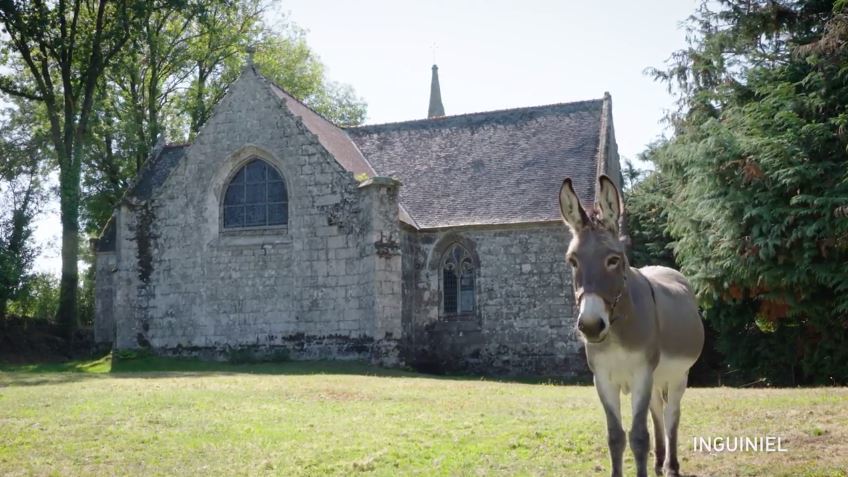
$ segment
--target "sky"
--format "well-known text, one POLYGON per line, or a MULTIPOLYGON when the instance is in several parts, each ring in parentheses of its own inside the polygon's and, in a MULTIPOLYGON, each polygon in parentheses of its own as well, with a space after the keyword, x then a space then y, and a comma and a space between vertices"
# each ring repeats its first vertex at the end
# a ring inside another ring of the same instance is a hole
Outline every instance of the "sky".
POLYGON ((434 61, 438 64, 443 104, 448 115, 601 98, 606 90, 612 95, 616 135, 621 154, 632 159, 663 131, 659 122, 673 102, 665 87, 643 73, 648 66, 663 66, 673 51, 685 45, 680 23, 696 9, 695 0, 600 1, 546 0, 505 1, 495 0, 414 1, 360 0, 353 2, 322 0, 284 0, 280 10, 288 13, 289 20, 307 30, 307 41, 327 66, 332 80, 350 84, 368 104, 368 123, 380 123, 423 118, 427 114, 431 68, 434 61))
MULTIPOLYGON (((406 0, 285 0, 268 14, 267 22, 273 27, 289 21, 306 30, 307 43, 319 55, 331 80, 351 85, 368 106, 369 124, 419 119, 427 116, 432 63, 438 64, 442 99, 447 115, 602 98, 605 91, 611 93, 616 137, 622 158, 633 159, 665 131, 661 120, 673 102, 665 87, 644 73, 646 68, 663 66, 672 52, 685 46, 685 35, 680 23, 696 9, 697 0, 608 0, 604 1, 538 0, 510 1, 502 0, 406 0)), ((37 221, 36 239, 43 250, 35 265, 36 270, 60 274, 60 229, 57 208, 54 203, 37 221)))

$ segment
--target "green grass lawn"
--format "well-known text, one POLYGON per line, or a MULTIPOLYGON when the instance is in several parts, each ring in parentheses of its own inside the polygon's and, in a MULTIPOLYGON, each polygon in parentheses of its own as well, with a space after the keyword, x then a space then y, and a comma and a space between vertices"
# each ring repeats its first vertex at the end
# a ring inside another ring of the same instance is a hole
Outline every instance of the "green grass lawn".
MULTIPOLYGON (((237 365, 145 358, 122 360, 115 365, 107 358, 97 361, 50 365, 0 367, 0 475, 281 475, 288 476, 355 475, 533 475, 578 476, 608 475, 605 426, 601 409, 592 387, 506 382, 468 378, 444 378, 369 367, 363 364, 322 362, 237 365)), ((846 476, 848 467, 848 388, 787 389, 749 389, 707 388, 689 390, 684 400, 680 450, 682 471, 689 476, 846 476), (692 436, 781 436, 786 453, 698 453, 693 450, 692 436)), ((634 474, 629 450, 625 464, 627 476, 634 474)), ((629 399, 624 399, 624 415, 629 419, 629 399)))

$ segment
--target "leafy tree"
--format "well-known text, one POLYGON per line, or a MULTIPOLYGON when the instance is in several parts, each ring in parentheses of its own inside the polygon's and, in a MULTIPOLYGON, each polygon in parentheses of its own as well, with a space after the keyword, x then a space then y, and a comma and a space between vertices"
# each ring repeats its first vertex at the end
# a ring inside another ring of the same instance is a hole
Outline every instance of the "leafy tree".
POLYGON ((146 9, 142 28, 132 34, 127 48, 120 52, 105 73, 106 80, 99 86, 83 173, 84 217, 88 234, 96 234, 106 222, 129 183, 162 135, 172 142, 189 142, 206 120, 210 111, 243 70, 248 49, 253 47, 256 67, 267 77, 329 119, 343 125, 358 124, 364 120, 366 108, 350 87, 329 81, 324 66, 306 42, 304 32, 295 25, 283 24, 272 30, 265 26, 261 19, 265 6, 261 0, 184 0, 177 2, 147 0, 156 7, 146 9))
POLYGON ((211 113, 211 106, 218 102, 223 95, 227 86, 237 77, 244 53, 261 29, 260 19, 262 11, 262 4, 260 0, 245 0, 238 2, 222 2, 202 11, 197 17, 192 29, 194 34, 188 46, 188 53, 191 64, 191 81, 185 102, 184 111, 189 112, 190 120, 188 130, 192 138, 211 113))
POLYGON ((78 253, 80 225, 81 171, 85 144, 97 87, 104 70, 126 43, 132 31, 137 28, 138 12, 144 6, 134 0, 62 1, 56 2, 8 0, 0 2, 0 20, 7 35, 3 44, 4 55, 14 58, 7 64, 17 68, 15 75, 0 76, 0 91, 16 97, 38 102, 42 105, 47 119, 53 151, 59 166, 59 192, 62 228, 62 273, 57 317, 66 332, 70 334, 77 326, 78 253))
POLYGON ((0 136, 0 202, 8 206, 0 209, 0 317, 5 316, 9 301, 17 299, 26 294, 31 276, 31 268, 37 251, 32 243, 32 221, 39 210, 42 200, 41 172, 39 168, 38 151, 32 138, 20 134, 21 119, 26 117, 19 112, 10 111, 11 119, 2 122, 0 136))
POLYGON ((242 68, 247 45, 256 46, 258 68, 268 70, 272 79, 330 119, 346 125, 363 121, 366 108, 349 87, 329 82, 317 56, 307 46, 302 31, 291 25, 275 33, 260 21, 266 4, 261 0, 71 0, 55 2, 12 0, 0 2, 0 21, 4 30, 0 39, 0 61, 5 68, 0 76, 0 92, 27 103, 41 120, 33 128, 44 132, 51 149, 49 157, 59 168, 59 197, 62 225, 62 277, 58 319, 67 333, 78 325, 79 243, 82 217, 87 233, 96 233, 106 220, 131 180, 163 133, 177 141, 190 140, 242 68))
MULTIPOLYGON (((637 177, 646 174, 642 179, 631 183, 630 187, 625 196, 628 226, 628 234, 630 241, 630 256, 632 265, 639 267, 649 265, 660 265, 677 268, 673 252, 673 240, 668 231, 668 204, 671 193, 670 183, 657 171, 639 171, 637 177)), ((650 160, 651 150, 643 154, 643 160, 650 160)), ((625 166, 625 172, 630 169, 625 166)), ((625 178, 630 174, 625 173, 625 178)))
POLYGON ((624 162, 622 169, 623 187, 623 192, 630 192, 636 184, 637 184, 644 178, 646 171, 640 169, 629 159, 625 158, 623 162, 624 162))
POLYGON ((59 300, 59 281, 52 274, 46 273, 36 273, 29 280, 27 293, 23 294, 9 304, 9 311, 16 315, 30 319, 42 321, 50 321, 54 319, 59 300))
POLYGON ((667 189, 668 230, 673 238, 676 259, 694 284, 710 324, 719 333, 718 346, 733 369, 748 378, 779 384, 848 382, 848 236, 848 133, 848 82, 844 81, 848 63, 848 31, 845 2, 724 0, 704 2, 689 21, 690 47, 675 53, 668 69, 653 71, 678 96, 679 110, 671 117, 676 135, 653 153, 658 172, 673 186, 667 189))

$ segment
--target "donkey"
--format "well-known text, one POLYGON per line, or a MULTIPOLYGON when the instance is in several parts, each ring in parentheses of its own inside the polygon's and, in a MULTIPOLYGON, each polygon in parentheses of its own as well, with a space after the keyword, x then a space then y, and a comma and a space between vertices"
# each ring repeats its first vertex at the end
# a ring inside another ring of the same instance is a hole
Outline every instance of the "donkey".
POLYGON ((606 415, 609 450, 613 477, 621 477, 623 455, 626 445, 620 410, 620 393, 632 393, 632 421, 629 439, 639 477, 647 477, 647 463, 650 444, 646 416, 650 408, 655 436, 655 472, 659 475, 678 477, 677 441, 681 399, 686 388, 689 369, 699 357, 704 343, 704 331, 694 296, 684 276, 671 268, 652 266, 637 269, 629 266, 619 234, 619 221, 623 208, 618 190, 609 177, 602 174, 599 178, 597 202, 590 214, 582 207, 569 178, 565 179, 559 194, 561 215, 573 235, 565 257, 572 267, 575 301, 579 308, 577 327, 584 342, 589 367, 593 373, 595 386, 606 415))

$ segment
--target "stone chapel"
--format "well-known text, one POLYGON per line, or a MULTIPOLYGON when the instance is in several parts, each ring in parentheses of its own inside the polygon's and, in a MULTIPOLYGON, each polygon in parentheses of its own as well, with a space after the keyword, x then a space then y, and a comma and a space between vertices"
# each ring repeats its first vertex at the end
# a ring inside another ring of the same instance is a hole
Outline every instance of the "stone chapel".
POLYGON ((621 183, 609 93, 594 100, 449 116, 444 114, 436 65, 432 68, 429 118, 388 124, 339 128, 260 74, 250 61, 191 144, 157 146, 93 246, 96 252, 95 339, 119 350, 145 348, 157 354, 225 359, 234 352, 299 359, 362 359, 386 365, 408 365, 422 370, 521 376, 571 376, 587 369, 574 325, 571 277, 564 256, 570 238, 558 210, 558 190, 568 175, 585 204, 593 203, 597 175, 604 173, 621 183))

